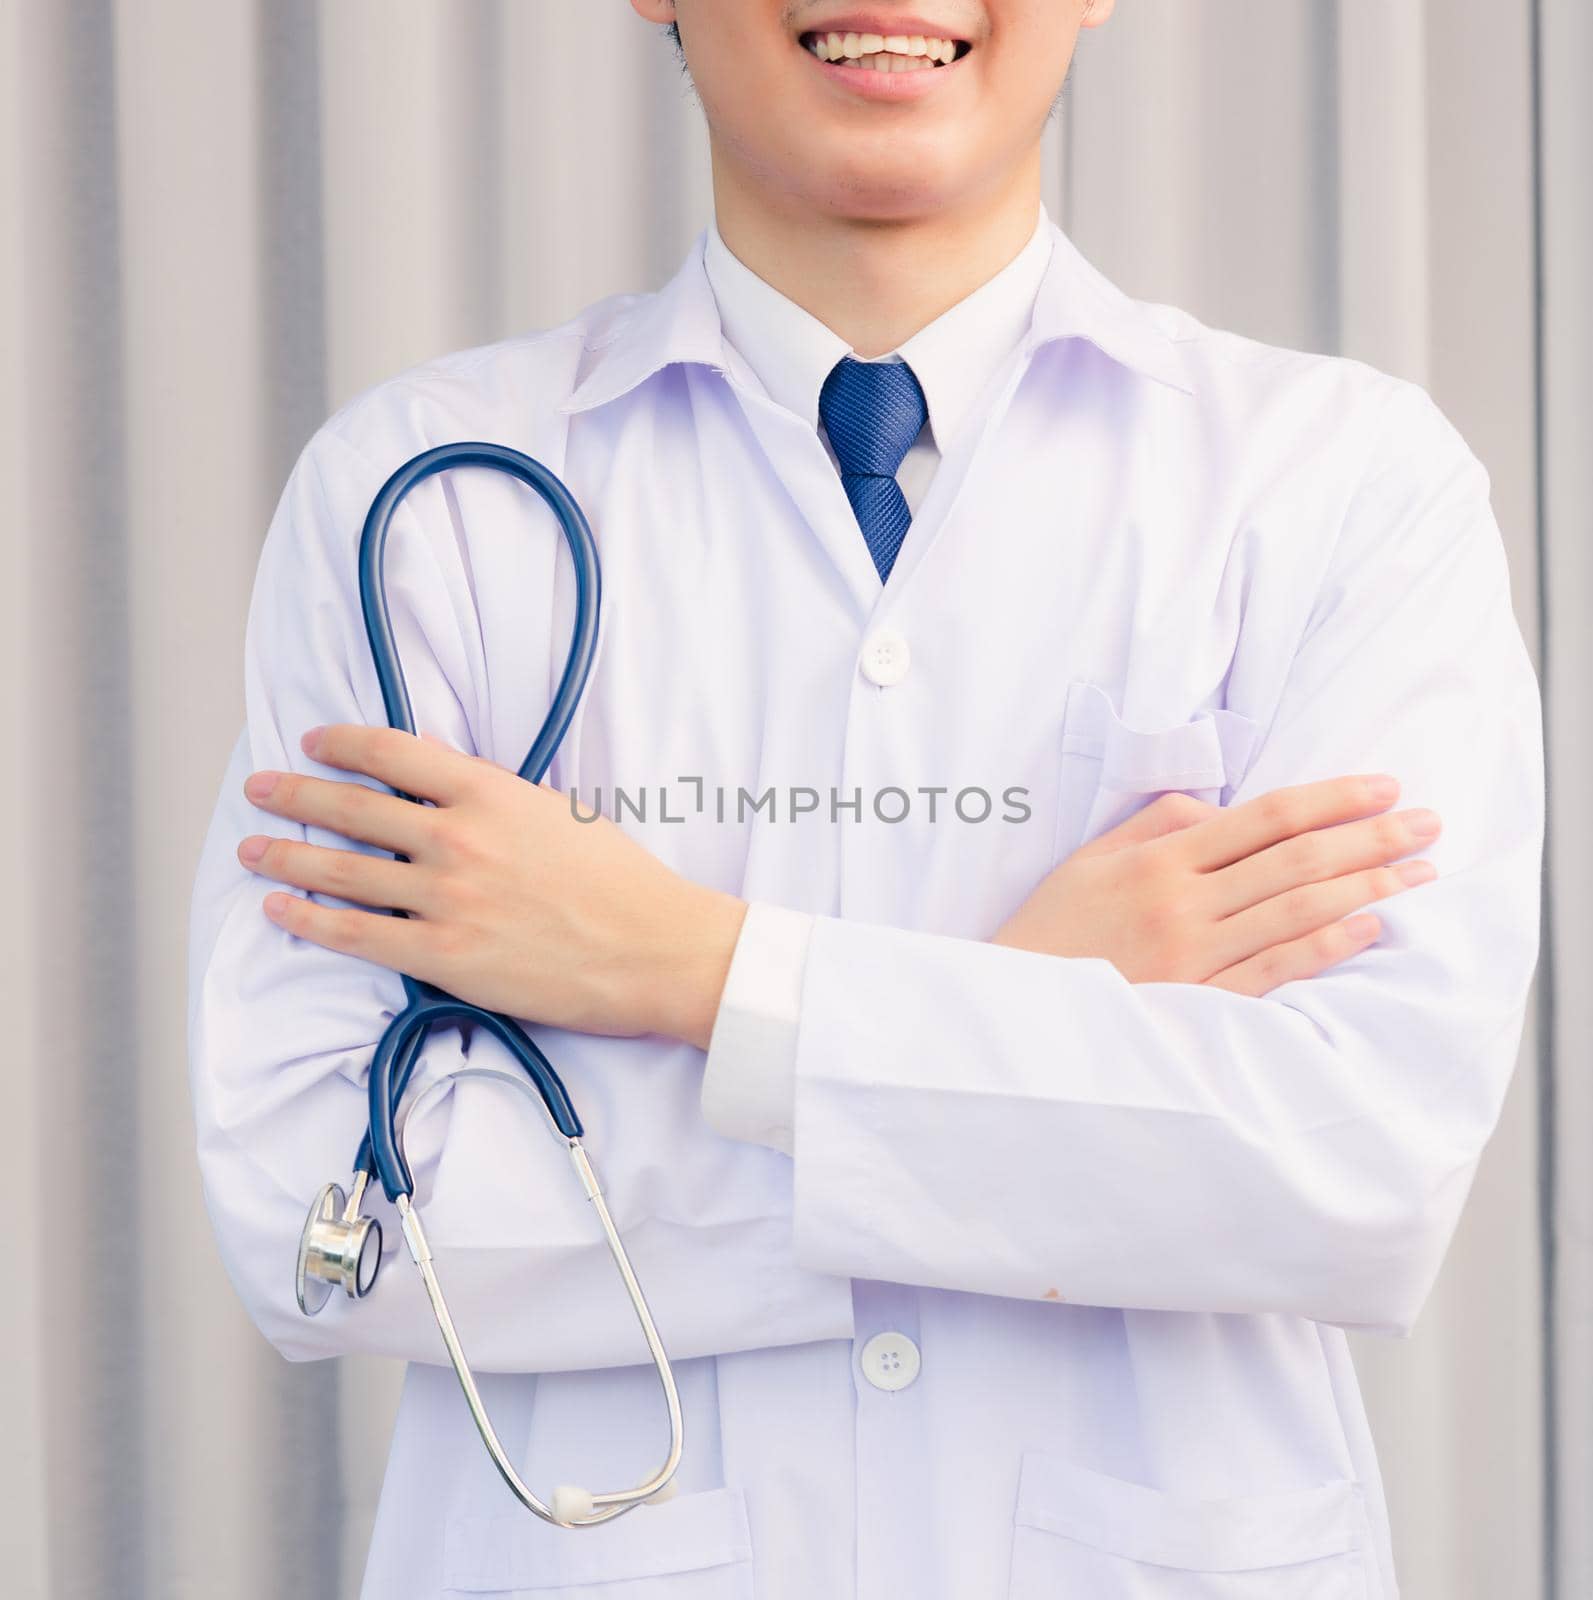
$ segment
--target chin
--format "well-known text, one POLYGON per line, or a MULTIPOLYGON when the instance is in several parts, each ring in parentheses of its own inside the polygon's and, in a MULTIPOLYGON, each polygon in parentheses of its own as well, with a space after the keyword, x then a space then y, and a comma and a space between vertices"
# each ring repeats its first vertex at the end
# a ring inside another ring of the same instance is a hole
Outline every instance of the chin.
POLYGON ((895 195, 886 197, 860 196, 855 194, 837 195, 824 202, 824 206, 832 215, 860 223, 871 222, 882 224, 913 222, 942 213, 948 208, 950 201, 940 193, 911 196, 895 195))
POLYGON ((893 172, 877 163, 848 162, 821 174, 809 167, 803 187, 813 205, 831 214, 863 220, 906 221, 941 212, 954 202, 956 191, 926 158, 902 164, 900 172, 893 172))

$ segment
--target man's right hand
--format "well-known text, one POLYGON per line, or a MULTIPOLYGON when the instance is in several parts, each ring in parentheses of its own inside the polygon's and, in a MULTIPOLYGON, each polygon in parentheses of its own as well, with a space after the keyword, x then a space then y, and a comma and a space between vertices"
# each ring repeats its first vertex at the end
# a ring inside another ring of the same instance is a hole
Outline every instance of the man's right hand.
POLYGON ((1372 775, 1330 779, 1271 791, 1234 808, 1221 808, 1178 793, 1166 794, 1059 863, 993 937, 991 942, 1057 956, 1107 958, 1132 982, 1170 981, 1203 984, 1257 997, 1280 984, 1315 974, 1368 946, 1382 930, 1375 915, 1350 916, 1357 908, 1437 876, 1430 861, 1391 862, 1432 842, 1440 826, 1436 814, 1419 810, 1382 814, 1398 795, 1398 783, 1379 795, 1372 775), (1432 827, 1425 835, 1415 828, 1425 817, 1432 827))

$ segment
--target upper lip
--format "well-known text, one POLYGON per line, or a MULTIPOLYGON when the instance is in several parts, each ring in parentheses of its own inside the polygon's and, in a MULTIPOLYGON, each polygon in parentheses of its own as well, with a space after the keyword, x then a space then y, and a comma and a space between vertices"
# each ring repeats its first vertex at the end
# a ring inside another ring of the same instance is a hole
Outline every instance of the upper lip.
POLYGON ((888 36, 904 35, 951 39, 958 42, 967 42, 963 36, 938 23, 914 16, 904 16, 898 13, 877 13, 855 12, 841 15, 805 25, 800 31, 800 35, 855 32, 859 34, 872 33, 888 36))

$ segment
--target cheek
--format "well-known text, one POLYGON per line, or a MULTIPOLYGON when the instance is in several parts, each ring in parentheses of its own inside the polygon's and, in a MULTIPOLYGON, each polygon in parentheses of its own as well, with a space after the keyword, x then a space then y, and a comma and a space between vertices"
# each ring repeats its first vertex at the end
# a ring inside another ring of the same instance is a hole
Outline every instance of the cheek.
POLYGON ((801 96, 793 92, 791 65, 738 56, 721 48, 693 68, 693 84, 713 139, 733 151, 739 162, 756 170, 793 163, 801 148, 801 96))
POLYGON ((1078 41, 1085 0, 1009 0, 991 6, 992 33, 988 52, 991 77, 1004 93, 1021 97, 1021 103, 1048 107, 1061 87, 1078 41))
POLYGON ((988 88, 993 100, 1004 108, 1008 119, 1015 119, 1019 108, 1044 116, 1064 83, 1067 66, 1072 57, 1072 34, 1059 37, 1055 27, 1039 32, 1030 39, 1004 41, 1001 46, 992 46, 985 63, 988 88))

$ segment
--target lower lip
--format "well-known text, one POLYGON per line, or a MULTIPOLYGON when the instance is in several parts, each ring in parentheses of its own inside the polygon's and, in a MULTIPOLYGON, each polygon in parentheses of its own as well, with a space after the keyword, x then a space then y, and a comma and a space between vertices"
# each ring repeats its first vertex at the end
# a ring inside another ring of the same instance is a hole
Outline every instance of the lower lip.
POLYGON ((905 101, 916 100, 931 92, 956 72, 971 55, 971 51, 940 67, 885 72, 872 68, 865 69, 822 61, 805 46, 799 45, 804 55, 829 79, 845 89, 861 97, 882 101, 905 101))

